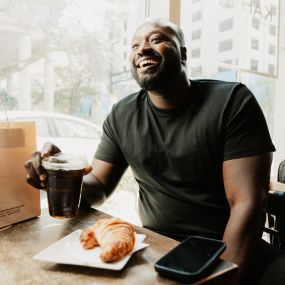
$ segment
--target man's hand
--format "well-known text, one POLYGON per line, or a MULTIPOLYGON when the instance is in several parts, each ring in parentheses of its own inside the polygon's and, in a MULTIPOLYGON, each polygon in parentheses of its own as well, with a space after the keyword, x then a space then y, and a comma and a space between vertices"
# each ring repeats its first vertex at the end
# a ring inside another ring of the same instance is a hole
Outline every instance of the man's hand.
POLYGON ((42 159, 51 155, 62 152, 61 151, 57 146, 56 146, 50 142, 46 142, 43 147, 42 151, 41 152, 37 151, 32 154, 32 158, 29 160, 25 162, 25 168, 27 173, 26 176, 26 181, 31 185, 36 188, 41 189, 45 189, 46 187, 46 177, 47 177, 45 169, 42 166, 42 159))

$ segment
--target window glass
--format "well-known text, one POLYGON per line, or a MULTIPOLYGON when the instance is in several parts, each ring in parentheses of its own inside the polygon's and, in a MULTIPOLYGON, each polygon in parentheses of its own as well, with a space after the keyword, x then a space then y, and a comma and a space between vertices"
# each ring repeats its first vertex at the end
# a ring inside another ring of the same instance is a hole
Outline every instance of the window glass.
POLYGON ((269 33, 272 35, 275 35, 276 33, 276 27, 274 25, 270 25, 269 29, 269 33))
POLYGON ((252 18, 252 27, 256 29, 259 29, 259 19, 256 18, 252 18))
POLYGON ((7 102, 10 110, 52 111, 69 114, 86 119, 101 126, 113 103, 132 92, 138 90, 138 86, 131 78, 128 57, 130 49, 130 42, 135 28, 146 16, 145 0, 75 0, 71 1, 63 0, 52 1, 40 0, 22 0, 20 1, 0 1, 1 23, 8 28, 0 29, 0 42, 2 49, 0 57, 0 82, 8 95, 7 102))
POLYGON ((197 29, 199 30, 196 30, 192 32, 192 36, 191 39, 194 40, 202 38, 201 37, 201 29, 197 29))
POLYGON ((232 49, 233 47, 233 40, 230 39, 230 40, 221 41, 218 46, 219 53, 220 52, 227 51, 232 49))
POLYGON ((192 22, 196 22, 200 20, 201 20, 202 14, 201 15, 201 10, 197 11, 192 14, 192 22))
POLYGON ((233 18, 231 18, 220 22, 219 25, 219 32, 221 32, 232 29, 233 27, 233 18))
POLYGON ((255 74, 244 72, 240 73, 240 80, 245 83, 255 96, 261 107, 264 113, 269 129, 272 135, 273 130, 274 116, 274 104, 273 104, 275 96, 274 97, 275 91, 275 79, 271 78, 267 76, 255 74))
POLYGON ((251 48, 255 50, 258 50, 259 46, 259 41, 256 39, 252 39, 251 42, 251 48))
POLYGON ((271 4, 270 7, 270 11, 273 16, 276 16, 277 14, 277 7, 275 5, 271 4))
POLYGON ((192 58, 196 58, 200 57, 200 48, 195 48, 197 49, 193 49, 191 52, 191 56, 192 58))
POLYGON ((49 119, 41 118, 35 118, 36 128, 36 135, 40 137, 50 137, 55 136, 55 134, 52 130, 52 126, 51 121, 47 120, 49 119))
POLYGON ((273 118, 275 91, 275 87, 277 72, 278 55, 279 4, 279 0, 263 1, 250 1, 238 0, 234 1, 222 0, 204 0, 202 5, 197 5, 191 0, 181 0, 181 27, 185 34, 186 47, 191 47, 193 50, 199 47, 200 51, 200 56, 188 61, 189 77, 195 79, 204 78, 243 82, 250 88, 260 104, 263 110, 271 132, 273 129, 273 118), (203 15, 200 21, 192 23, 193 12, 199 9, 203 15), (201 29, 202 38, 193 40, 193 32, 201 29))
POLYGON ((269 54, 271 55, 275 55, 275 45, 270 44, 269 47, 269 54))
POLYGON ((254 71, 258 71, 258 61, 254 59, 252 59, 251 62, 250 69, 254 71))
POLYGON ((52 137, 56 136, 56 132, 55 132, 52 124, 52 120, 47 118, 33 117, 21 117, 21 112, 18 113, 20 114, 13 119, 9 119, 12 121, 31 121, 35 122, 36 128, 36 135, 39 137, 52 137))
POLYGON ((259 72, 271 76, 277 76, 277 67, 273 75, 268 69, 269 63, 277 66, 279 17, 279 0, 264 1, 224 0, 206 0, 202 1, 203 5, 198 5, 192 0, 181 0, 181 27, 185 33, 186 45, 192 49, 200 47, 200 57, 194 59, 201 62, 190 62, 195 66, 202 65, 202 70, 208 74, 212 74, 215 70, 210 70, 206 66, 210 62, 221 63, 228 59, 232 60, 233 68, 235 69, 259 72), (256 59, 259 63, 257 69, 252 67, 251 59, 256 59), (196 30, 200 30, 203 37, 196 36, 196 30), (275 46, 275 51, 272 47, 275 46))
POLYGON ((268 73, 273 75, 275 72, 275 66, 273 64, 269 64, 268 67, 268 73))
POLYGON ((62 137, 69 138, 80 138, 95 139, 99 139, 101 134, 99 130, 97 130, 86 124, 86 126, 84 123, 78 122, 72 120, 64 119, 55 119, 56 125, 59 131, 60 136, 62 137))

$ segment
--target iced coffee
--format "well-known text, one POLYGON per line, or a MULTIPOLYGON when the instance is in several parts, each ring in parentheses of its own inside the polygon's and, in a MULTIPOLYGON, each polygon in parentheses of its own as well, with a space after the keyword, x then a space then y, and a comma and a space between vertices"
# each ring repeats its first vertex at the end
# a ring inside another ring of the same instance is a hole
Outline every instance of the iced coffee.
POLYGON ((67 218, 74 217, 77 213, 80 201, 82 184, 84 171, 84 168, 87 164, 86 159, 81 156, 69 155, 60 153, 43 159, 42 164, 45 169, 47 173, 47 193, 49 212, 52 217, 59 218, 67 218))

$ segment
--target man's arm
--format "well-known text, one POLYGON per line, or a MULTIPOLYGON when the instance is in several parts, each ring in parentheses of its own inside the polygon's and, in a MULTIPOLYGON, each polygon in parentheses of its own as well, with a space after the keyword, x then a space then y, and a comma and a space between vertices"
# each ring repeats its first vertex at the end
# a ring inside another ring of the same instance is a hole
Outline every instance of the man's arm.
POLYGON ((224 185, 226 194, 230 207, 230 217, 225 230, 223 239, 227 245, 227 249, 222 256, 225 259, 234 262, 240 266, 240 284, 245 284, 245 278, 247 275, 247 269, 251 266, 257 246, 261 238, 265 220, 267 194, 269 189, 270 171, 272 157, 271 153, 260 155, 224 161, 223 166, 224 185))
POLYGON ((115 189, 122 176, 126 169, 126 167, 124 166, 112 164, 107 162, 96 159, 93 159, 92 166, 92 172, 85 176, 83 180, 83 184, 81 200, 81 207, 99 206, 108 198, 115 189))

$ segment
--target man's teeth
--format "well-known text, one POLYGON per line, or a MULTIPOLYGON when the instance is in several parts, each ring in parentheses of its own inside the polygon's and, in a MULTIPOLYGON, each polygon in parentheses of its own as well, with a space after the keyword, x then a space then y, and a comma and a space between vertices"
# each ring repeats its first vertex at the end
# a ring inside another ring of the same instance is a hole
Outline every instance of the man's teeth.
POLYGON ((142 60, 139 64, 140 69, 142 67, 146 67, 144 66, 156 64, 158 63, 158 61, 150 59, 146 60, 142 60))

